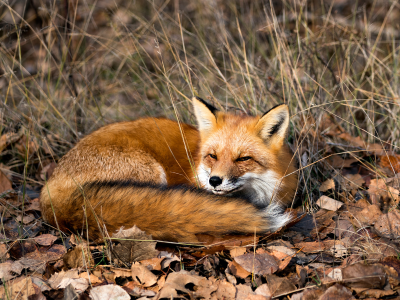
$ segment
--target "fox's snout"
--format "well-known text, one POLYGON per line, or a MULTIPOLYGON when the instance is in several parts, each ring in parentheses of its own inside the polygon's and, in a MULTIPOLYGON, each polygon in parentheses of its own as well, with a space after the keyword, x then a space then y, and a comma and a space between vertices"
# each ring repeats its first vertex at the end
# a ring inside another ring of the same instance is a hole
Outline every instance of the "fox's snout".
POLYGON ((220 184, 224 181, 223 180, 221 177, 217 176, 213 176, 209 178, 209 183, 212 187, 216 188, 217 186, 222 185, 220 184))

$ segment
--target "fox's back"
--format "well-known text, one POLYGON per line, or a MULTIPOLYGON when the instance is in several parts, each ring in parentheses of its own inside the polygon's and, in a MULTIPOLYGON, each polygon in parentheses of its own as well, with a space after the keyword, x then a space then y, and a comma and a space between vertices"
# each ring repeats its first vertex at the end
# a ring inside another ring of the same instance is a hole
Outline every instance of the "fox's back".
MULTIPOLYGON (((41 194, 42 211, 49 212, 57 206, 61 207, 67 204, 56 199, 67 199, 70 192, 86 182, 99 181, 109 181, 128 180, 160 185, 171 185, 190 184, 194 179, 194 167, 191 158, 195 157, 198 150, 199 134, 195 128, 189 125, 162 118, 145 118, 134 121, 116 123, 105 126, 85 137, 61 159, 51 178, 41 194)), ((45 219, 52 218, 52 215, 44 215, 45 219)))

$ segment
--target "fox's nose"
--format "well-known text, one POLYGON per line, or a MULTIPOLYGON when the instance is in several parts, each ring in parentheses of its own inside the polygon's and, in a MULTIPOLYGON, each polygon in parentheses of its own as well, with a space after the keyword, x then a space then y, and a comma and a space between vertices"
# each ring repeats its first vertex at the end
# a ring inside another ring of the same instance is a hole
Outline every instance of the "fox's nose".
POLYGON ((212 176, 209 180, 210 185, 214 187, 214 188, 218 186, 222 183, 222 178, 221 178, 217 176, 212 176))

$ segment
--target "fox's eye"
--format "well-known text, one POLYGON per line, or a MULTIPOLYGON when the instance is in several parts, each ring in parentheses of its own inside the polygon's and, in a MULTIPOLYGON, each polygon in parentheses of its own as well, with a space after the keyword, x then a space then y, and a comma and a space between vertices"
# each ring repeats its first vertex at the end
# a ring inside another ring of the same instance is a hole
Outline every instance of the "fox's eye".
POLYGON ((236 160, 236 161, 240 162, 245 161, 252 159, 252 157, 248 156, 244 157, 241 157, 236 160))
POLYGON ((213 154, 209 154, 209 156, 213 159, 217 159, 217 156, 213 154))

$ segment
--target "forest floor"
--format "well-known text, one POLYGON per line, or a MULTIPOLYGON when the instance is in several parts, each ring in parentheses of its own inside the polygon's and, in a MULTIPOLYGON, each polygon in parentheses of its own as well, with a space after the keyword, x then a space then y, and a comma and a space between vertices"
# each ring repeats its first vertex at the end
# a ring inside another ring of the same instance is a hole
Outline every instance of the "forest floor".
POLYGON ((400 4, 396 1, 265 1, 131 1, 32 1, 0 1, 0 219, 0 299, 242 299, 400 299, 400 213, 398 209, 400 193, 400 70, 400 4), (279 103, 288 103, 291 115, 291 125, 288 142, 299 164, 299 188, 293 207, 288 209, 294 218, 286 227, 268 235, 230 236, 218 240, 205 235, 199 245, 155 241, 137 228, 121 233, 123 237, 105 240, 103 244, 86 241, 82 236, 60 231, 42 221, 38 196, 41 189, 56 167, 58 160, 84 136, 105 124, 147 116, 163 116, 195 124, 189 100, 198 95, 223 110, 260 114, 279 103))

